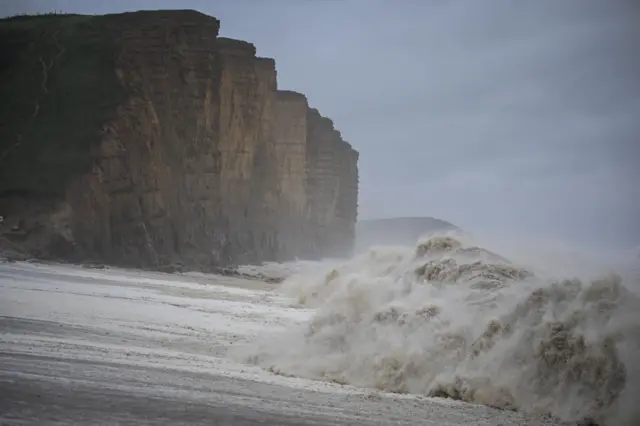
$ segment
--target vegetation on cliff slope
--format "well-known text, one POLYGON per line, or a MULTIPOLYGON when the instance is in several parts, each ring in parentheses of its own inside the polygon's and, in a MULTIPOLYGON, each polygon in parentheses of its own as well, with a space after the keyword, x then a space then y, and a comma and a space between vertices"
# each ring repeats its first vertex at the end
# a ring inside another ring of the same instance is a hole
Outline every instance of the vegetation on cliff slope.
POLYGON ((4 100, 0 104, 0 194, 22 192, 56 196, 63 190, 66 179, 75 172, 86 169, 90 164, 90 146, 99 140, 101 127, 114 110, 113 105, 122 100, 122 92, 114 70, 114 41, 105 29, 106 18, 100 16, 52 15, 20 16, 0 20, 0 98, 4 100))

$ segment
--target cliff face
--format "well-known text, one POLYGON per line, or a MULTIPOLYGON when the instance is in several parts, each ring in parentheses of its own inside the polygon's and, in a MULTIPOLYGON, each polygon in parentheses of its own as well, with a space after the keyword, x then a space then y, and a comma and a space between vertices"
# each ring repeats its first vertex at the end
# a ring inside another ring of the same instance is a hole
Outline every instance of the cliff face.
POLYGON ((309 109, 307 113, 307 136, 308 146, 307 155, 308 173, 307 177, 309 212, 310 222, 314 224, 312 240, 316 242, 312 251, 321 257, 330 256, 345 256, 350 254, 355 234, 355 221, 357 214, 357 164, 358 154, 342 138, 340 132, 335 129, 332 120, 322 116, 316 109, 309 109))
POLYGON ((86 256, 117 264, 153 267, 187 259, 206 265, 211 262, 211 245, 214 240, 221 197, 225 195, 219 185, 220 170, 224 168, 222 133, 218 119, 221 109, 222 76, 221 57, 216 48, 218 22, 199 14, 139 13, 104 17, 104 26, 114 41, 114 71, 125 94, 125 100, 116 105, 114 117, 103 124, 101 139, 93 147, 92 157, 93 163, 89 172, 73 177, 68 184, 65 198, 72 211, 71 224, 73 239, 80 256, 86 256))
POLYGON ((275 146, 274 150, 275 160, 275 175, 277 179, 277 197, 281 207, 277 215, 277 223, 276 227, 281 241, 281 255, 286 258, 314 254, 310 249, 313 245, 312 225, 308 218, 309 200, 306 180, 308 171, 307 160, 307 117, 308 103, 305 96, 296 92, 284 91, 278 91, 276 95, 275 136, 275 146))
POLYGON ((357 206, 357 153, 342 139, 331 121, 310 108, 302 94, 277 90, 275 61, 257 57, 253 44, 218 37, 219 21, 193 11, 166 11, 89 17, 83 16, 30 17, 0 21, 0 48, 10 53, 0 65, 0 95, 14 107, 3 107, 0 134, 0 213, 5 219, 0 228, 3 237, 39 256, 97 260, 111 264, 157 268, 177 263, 201 270, 220 265, 351 253, 357 206), (28 54, 15 53, 26 47, 28 54))
POLYGON ((220 149, 222 156, 222 167, 220 178, 222 189, 221 210, 222 225, 218 232, 224 239, 214 249, 222 256, 218 262, 245 262, 261 260, 274 260, 277 238, 273 228, 273 213, 278 207, 275 197, 275 177, 272 172, 275 165, 273 160, 274 138, 274 111, 276 84, 275 64, 272 59, 255 58, 255 47, 251 44, 229 39, 218 39, 218 46, 222 60, 222 74, 220 90, 220 149))

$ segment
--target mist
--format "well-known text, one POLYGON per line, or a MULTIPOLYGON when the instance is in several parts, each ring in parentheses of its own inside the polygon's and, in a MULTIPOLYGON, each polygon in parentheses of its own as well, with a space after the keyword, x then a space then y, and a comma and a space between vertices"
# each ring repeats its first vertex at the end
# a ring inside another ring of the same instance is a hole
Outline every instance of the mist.
MULTIPOLYGON (((213 203, 192 203, 196 215, 182 215, 181 209, 164 216, 173 221, 159 222, 163 231, 196 218, 171 251, 179 260, 203 257, 208 268, 155 263, 155 272, 80 261, 81 265, 4 256, 0 246, 0 319, 7 332, 0 334, 9 367, 1 370, 7 417, 36 423, 63 419, 76 424, 92 417, 104 421, 139 418, 138 422, 234 422, 243 424, 597 424, 602 426, 636 426, 640 423, 640 4, 635 0, 26 0, 0 2, 0 14, 63 12, 63 13, 110 14, 141 9, 194 9, 222 21, 220 35, 256 43, 258 55, 276 59, 279 88, 305 93, 311 106, 332 119, 344 138, 359 152, 359 215, 355 224, 353 209, 342 209, 338 200, 350 197, 356 192, 355 153, 348 167, 351 180, 324 178, 344 163, 339 158, 322 170, 323 189, 349 197, 338 197, 326 216, 342 225, 338 234, 348 242, 339 248, 342 257, 302 259, 304 249, 292 249, 284 258, 227 256, 228 264, 209 262, 211 239, 238 240, 253 221, 246 208, 268 204, 280 183, 265 189, 247 183, 243 173, 228 178, 208 172, 213 177, 190 195, 194 174, 175 191, 150 199, 158 210, 214 190, 220 180, 230 189, 215 199, 225 202, 236 192, 261 195, 244 207, 244 221, 207 233, 208 222, 218 220, 213 203), (345 256, 356 228, 353 256, 345 256), (230 184, 243 174, 241 192, 230 184)), ((273 209, 284 231, 300 229, 303 241, 313 243, 332 227, 318 221, 312 233, 302 233, 309 209, 304 203, 295 221, 273 209)), ((94 205, 111 209, 101 218, 107 231, 96 236, 137 228, 118 227, 113 219, 120 216, 137 225, 125 209, 129 197, 94 205)), ((225 89, 230 100, 210 109, 255 110, 238 95, 244 83, 258 74, 234 75, 225 89)), ((214 27, 203 51, 212 69, 224 70, 214 27)), ((255 233, 275 252, 282 241, 273 232, 255 233)), ((153 240, 142 218, 143 243, 165 242, 162 232, 153 240)), ((142 190, 131 192, 136 216, 143 210, 142 190)), ((162 70, 155 90, 170 99, 162 70)), ((198 121, 227 120, 208 111, 197 114, 198 121)), ((30 234, 16 225, 3 225, 23 240, 30 234)), ((187 168, 163 175, 164 182, 187 173, 187 168)), ((134 146, 149 133, 134 133, 127 143, 134 146)), ((165 109, 181 119, 182 102, 165 109)), ((303 135, 292 137, 294 145, 311 146, 303 135)), ((246 124, 240 113, 232 115, 235 128, 246 124)), ((159 170, 168 155, 158 156, 151 165, 159 170)), ((205 96, 216 100, 205 74, 205 96)), ((138 114, 121 119, 135 128, 138 114)), ((267 92, 261 102, 268 106, 276 92, 267 92)), ((162 138, 170 145, 177 141, 176 132, 162 138)), ((235 149, 224 152, 232 169, 235 149)), ((255 114, 266 127, 270 113, 255 114)), ((42 56, 36 66, 49 78, 42 56)), ((206 38, 194 32, 194 48, 206 38)), ((158 41, 167 35, 167 28, 159 26, 158 41)), ((302 171, 311 155, 300 154, 302 171)), ((127 258, 136 252, 116 245, 127 258)), ((218 149, 208 143, 217 133, 198 145, 218 149)), ((189 96, 202 106, 200 95, 189 96)))
MULTIPOLYGON (((446 220, 469 232, 498 233, 561 240, 568 244, 626 250, 640 245, 640 184, 638 121, 640 114, 640 58, 637 49, 640 32, 638 2, 585 0, 518 2, 495 0, 480 2, 404 1, 398 4, 380 0, 318 1, 271 0, 267 2, 242 0, 230 2, 182 1, 178 7, 195 9, 221 19, 221 35, 255 41, 259 55, 276 58, 280 86, 307 94, 311 104, 332 118, 346 139, 360 152, 360 218, 431 217, 446 220)), ((2 2, 0 14, 51 11, 100 14, 142 9, 177 8, 174 1, 116 1, 96 3, 68 0, 2 2)))

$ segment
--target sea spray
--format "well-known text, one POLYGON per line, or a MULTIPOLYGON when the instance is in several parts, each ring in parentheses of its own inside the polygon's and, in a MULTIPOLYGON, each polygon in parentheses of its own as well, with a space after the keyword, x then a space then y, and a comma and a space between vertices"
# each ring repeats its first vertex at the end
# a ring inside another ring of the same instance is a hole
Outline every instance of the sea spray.
POLYGON ((640 415, 636 401, 640 375, 636 363, 640 356, 640 299, 625 286, 620 276, 612 273, 590 280, 568 277, 552 278, 479 247, 471 245, 458 236, 431 237, 412 249, 397 247, 377 248, 327 271, 294 275, 283 283, 281 290, 301 306, 317 308, 308 324, 278 336, 269 336, 250 349, 246 359, 276 373, 325 380, 388 391, 453 398, 500 408, 547 414, 569 421, 589 419, 602 425, 640 425, 640 415))

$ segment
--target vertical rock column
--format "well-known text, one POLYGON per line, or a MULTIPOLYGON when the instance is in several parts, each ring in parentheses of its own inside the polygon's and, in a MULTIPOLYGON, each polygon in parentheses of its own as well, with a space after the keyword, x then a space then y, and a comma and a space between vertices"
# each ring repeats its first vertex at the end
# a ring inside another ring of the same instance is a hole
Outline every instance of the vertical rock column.
POLYGON ((278 216, 278 229, 281 248, 279 254, 282 259, 290 259, 303 254, 310 240, 309 229, 306 216, 307 202, 307 117, 308 103, 306 97, 300 93, 289 91, 278 91, 276 99, 275 130, 275 157, 278 182, 278 194, 280 209, 278 216))
POLYGON ((348 221, 349 223, 349 234, 350 236, 349 245, 350 254, 354 253, 356 237, 356 226, 358 217, 359 199, 359 169, 358 164, 359 158, 359 154, 357 150, 351 148, 349 152, 348 161, 348 175, 346 189, 348 193, 346 197, 348 221))
POLYGON ((278 226, 278 219, 282 206, 278 194, 277 160, 275 146, 275 118, 277 81, 276 77, 275 60, 268 58, 256 58, 256 74, 259 94, 262 102, 259 106, 261 120, 260 131, 253 167, 255 179, 252 180, 252 201, 249 212, 255 230, 251 232, 253 238, 252 253, 248 260, 252 262, 275 261, 280 259, 280 252, 282 248, 278 226))
POLYGON ((259 260, 269 260, 277 246, 274 224, 277 199, 275 195, 277 187, 272 171, 274 167, 273 140, 273 123, 276 82, 275 64, 273 60, 255 57, 255 46, 247 42, 219 37, 217 43, 221 58, 220 110, 219 114, 221 167, 220 189, 222 204, 216 240, 216 257, 219 263, 244 263, 259 260))
POLYGON ((314 257, 330 255, 332 223, 334 218, 337 198, 338 181, 335 164, 335 143, 336 133, 331 120, 323 116, 315 109, 309 109, 307 116, 307 137, 308 189, 309 223, 313 229, 312 236, 313 246, 310 251, 310 256, 314 257))
POLYGON ((339 161, 336 163, 339 164, 339 185, 334 234, 336 236, 334 248, 336 255, 341 256, 349 256, 353 253, 353 249, 355 238, 355 226, 357 219, 358 179, 358 170, 357 166, 358 154, 347 142, 340 140, 339 144, 340 148, 339 161))

